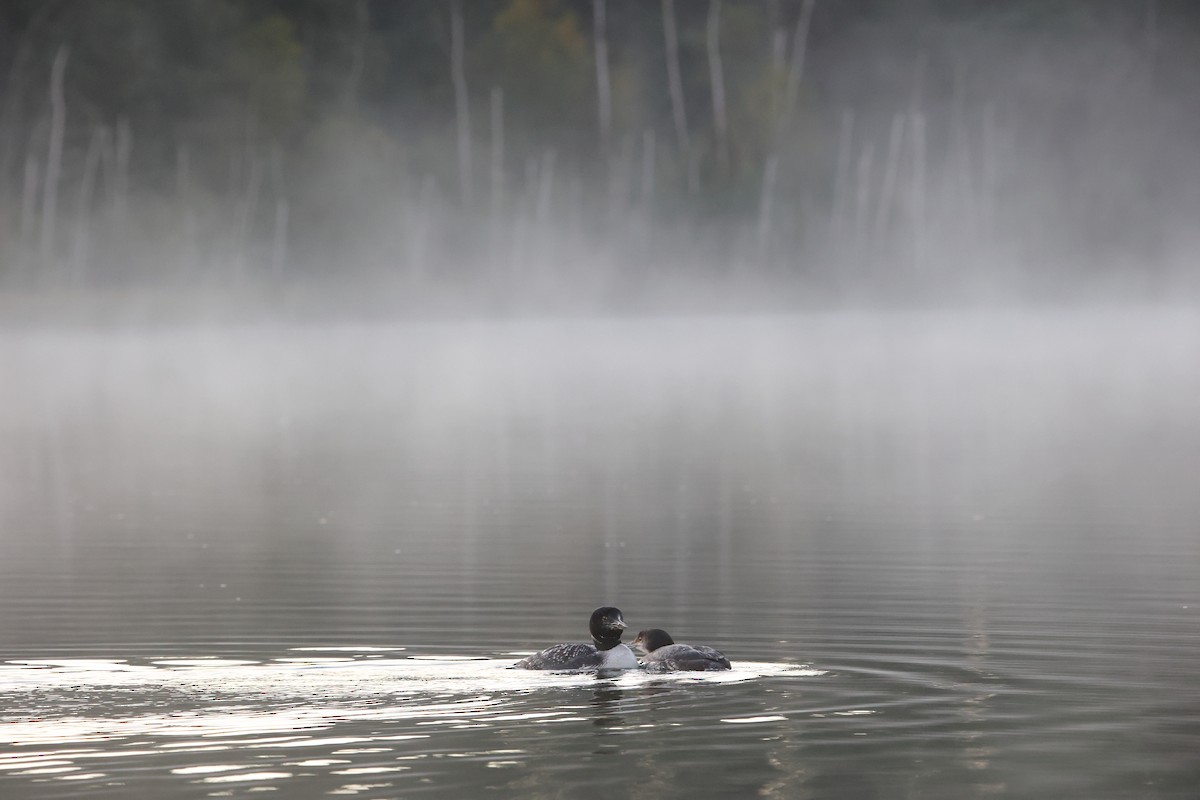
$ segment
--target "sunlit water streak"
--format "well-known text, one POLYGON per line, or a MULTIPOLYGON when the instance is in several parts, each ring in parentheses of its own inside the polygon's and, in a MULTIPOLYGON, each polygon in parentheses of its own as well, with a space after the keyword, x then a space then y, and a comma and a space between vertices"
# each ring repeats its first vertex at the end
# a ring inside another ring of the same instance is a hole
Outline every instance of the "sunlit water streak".
MULTIPOLYGON (((511 727, 592 724, 595 704, 569 700, 608 695, 614 704, 626 694, 669 691, 690 685, 715 685, 767 680, 788 681, 822 676, 824 671, 794 664, 742 662, 729 672, 652 674, 635 671, 599 676, 593 673, 545 673, 511 669, 514 659, 457 656, 369 657, 398 647, 296 647, 298 651, 351 653, 343 657, 281 657, 265 662, 207 657, 148 659, 33 659, 0 664, 0 700, 5 706, 0 742, 11 749, 0 753, 0 773, 34 782, 88 781, 98 788, 121 788, 121 764, 133 760, 141 771, 152 770, 195 784, 274 783, 322 772, 327 776, 386 775, 413 770, 414 765, 399 762, 436 758, 483 760, 490 769, 524 764, 527 751, 502 746, 458 752, 451 738, 456 731, 470 731, 474 741, 492 731, 511 727), (316 751, 327 757, 298 757, 316 751)), ((743 725, 787 721, 786 715, 721 717, 719 723, 743 725)), ((605 730, 634 733, 657 727, 653 720, 625 725, 615 717, 605 730)), ((352 793, 348 784, 335 790, 352 793)))

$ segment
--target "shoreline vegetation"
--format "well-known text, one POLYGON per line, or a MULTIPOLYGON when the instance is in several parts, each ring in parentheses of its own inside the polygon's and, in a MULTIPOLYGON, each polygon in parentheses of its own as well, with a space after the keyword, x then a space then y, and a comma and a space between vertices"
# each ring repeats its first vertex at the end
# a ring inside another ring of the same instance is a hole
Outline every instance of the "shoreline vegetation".
POLYGON ((1194 144, 1200 121, 1200 15, 1179 2, 915 3, 732 0, 686 3, 619 0, 494 0, 408 3, 193 0, 168 9, 147 0, 16 0, 0 14, 0 313, 6 321, 200 318, 240 313, 293 317, 685 311, 780 311, 874 302, 899 306, 961 302, 1197 299, 1200 285, 1193 259, 1200 167, 1194 144))

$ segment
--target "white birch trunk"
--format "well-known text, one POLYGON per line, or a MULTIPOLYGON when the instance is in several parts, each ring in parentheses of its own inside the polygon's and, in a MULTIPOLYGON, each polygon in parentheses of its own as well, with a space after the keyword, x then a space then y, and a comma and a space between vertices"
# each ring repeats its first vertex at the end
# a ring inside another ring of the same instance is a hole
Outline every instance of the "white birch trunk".
POLYGON ((37 221, 38 188, 40 171, 40 163, 36 155, 29 153, 25 159, 20 222, 20 238, 23 255, 27 254, 32 252, 34 233, 37 221))
POLYGON ((271 158, 272 178, 275 200, 275 214, 271 253, 271 272, 274 280, 281 280, 285 271, 288 253, 288 230, 290 209, 287 195, 282 150, 277 146, 272 149, 271 158))
POLYGON ((185 202, 191 192, 191 184, 190 153, 185 145, 179 144, 176 150, 176 200, 181 203, 185 202))
POLYGON ((236 280, 241 281, 244 277, 244 269, 247 261, 246 257, 257 207, 263 172, 261 156, 250 154, 248 175, 243 197, 241 201, 237 224, 237 233, 234 246, 238 248, 233 258, 236 280))
POLYGON ((118 119, 115 135, 114 152, 113 199, 114 207, 114 216, 119 230, 123 230, 127 218, 129 189, 130 185, 129 168, 132 146, 132 134, 128 118, 123 117, 118 119))
POLYGON ((896 193, 903 136, 904 122, 902 114, 894 114, 892 121, 889 136, 887 153, 879 199, 876 210, 873 238, 877 244, 882 243, 889 231, 891 220, 891 212, 896 193))
POLYGON ((426 175, 422 180, 410 234, 411 247, 410 254, 410 278, 412 283, 419 287, 425 283, 429 269, 429 258, 433 208, 435 197, 435 187, 433 177, 426 175))
POLYGON ((78 193, 75 223, 74 248, 72 263, 71 285, 81 287, 85 282, 86 269, 90 259, 91 212, 96 176, 98 172, 102 149, 107 147, 107 130, 102 126, 98 126, 91 137, 86 155, 78 193))
POLYGON ((770 240, 774 198, 774 189, 777 178, 779 159, 777 155, 771 155, 765 162, 760 202, 758 226, 758 244, 759 256, 761 260, 766 260, 770 253, 770 240))
POLYGON ((689 192, 694 193, 698 190, 698 175, 694 165, 683 93, 680 69, 674 0, 662 0, 662 11, 667 62, 668 84, 680 157, 685 170, 689 192))
POLYGON ((551 148, 543 153, 538 171, 538 181, 535 219, 540 237, 549 231, 553 194, 556 154, 551 148))
POLYGON ((50 265, 54 254, 57 214, 58 187, 61 176, 62 156, 66 111, 63 83, 66 65, 69 55, 69 48, 62 44, 57 50, 52 66, 50 88, 50 128, 42 197, 41 232, 39 247, 39 257, 44 267, 50 265))
POLYGON ((980 183, 980 207, 979 211, 981 232, 982 236, 990 243, 997 229, 995 216, 996 212, 999 176, 998 143, 994 104, 988 103, 983 110, 981 151, 982 171, 980 183))
POLYGON ((833 197, 833 204, 831 218, 831 235, 833 247, 843 251, 846 244, 847 232, 846 222, 852 154, 854 113, 852 109, 843 110, 840 128, 833 197))
POLYGON ((794 32, 789 66, 784 89, 783 108, 780 120, 780 131, 789 125, 797 103, 799 88, 803 75, 806 58, 808 35, 816 0, 805 0, 794 32))
POLYGON ((594 32, 594 46, 597 78, 598 128, 601 153, 607 159, 610 153, 612 116, 611 103, 611 96, 606 25, 606 9, 605 0, 593 0, 594 32))
POLYGON ((555 229, 551 222, 551 211, 554 198, 554 188, 556 153, 552 148, 543 153, 538 171, 538 184, 533 233, 531 244, 533 250, 531 267, 536 277, 546 274, 551 246, 551 233, 555 229))
POLYGON ((9 180, 14 161, 18 156, 23 117, 24 87, 28 80, 26 72, 35 55, 35 37, 32 33, 40 28, 43 20, 59 11, 55 3, 41 3, 36 6, 36 10, 16 42, 9 41, 11 53, 6 52, 5 57, 10 65, 3 93, 4 102, 0 112, 0 182, 9 180))
POLYGON ((612 229, 619 229, 626 224, 630 209, 630 203, 634 201, 636 147, 634 137, 628 133, 620 137, 619 148, 614 141, 614 150, 609 159, 608 202, 607 224, 612 229))
POLYGON ((491 166, 490 172, 491 194, 491 212, 493 223, 497 225, 503 208, 504 178, 504 157, 503 88, 496 86, 491 89, 491 166))
POLYGON ((367 0, 356 0, 354 10, 354 37, 351 56, 351 61, 347 76, 344 92, 343 103, 347 109, 353 111, 357 109, 362 76, 365 65, 365 52, 369 29, 369 12, 367 0))
POLYGON ((870 214, 872 168, 874 155, 874 146, 868 142, 863 147, 858 159, 853 236, 853 250, 857 268, 862 268, 862 261, 867 253, 867 237, 870 214))
POLYGON ((717 156, 718 163, 723 172, 728 172, 730 164, 726 102, 722 63, 720 52, 720 27, 721 5, 720 0, 710 0, 706 36, 706 41, 710 74, 717 156))
POLYGON ((190 152, 185 145, 179 145, 176 154, 176 200, 181 216, 181 245, 180 268, 185 275, 195 268, 198 261, 198 238, 199 226, 196 212, 192 205, 190 152))
POLYGON ((468 96, 464 60, 464 30, 462 0, 451 0, 451 68, 455 99, 458 155, 461 201, 464 207, 471 206, 473 193, 468 96))
POLYGON ((655 191, 655 152, 656 148, 655 133, 652 129, 646 129, 643 134, 641 168, 641 182, 640 189, 641 201, 644 208, 649 209, 652 204, 655 191))
POLYGON ((924 114, 919 111, 912 111, 910 115, 912 154, 912 170, 909 194, 912 219, 913 268, 919 275, 924 269, 924 262, 926 254, 926 224, 927 208, 926 185, 926 123, 924 114))
MULTIPOLYGON (((977 212, 978 192, 976 186, 977 178, 971 138, 967 117, 967 78, 965 65, 960 63, 955 67, 951 106, 951 169, 952 191, 948 193, 950 207, 942 210, 942 216, 951 215, 954 228, 964 245, 970 246, 978 243, 978 216, 977 212)), ((946 205, 947 201, 943 190, 942 205, 946 205)))
POLYGON ((777 25, 772 31, 771 40, 771 64, 770 117, 777 128, 783 111, 783 88, 778 80, 778 76, 783 76, 786 64, 788 33, 782 25, 777 25))
POLYGON ((1145 13, 1143 37, 1145 56, 1147 67, 1146 71, 1148 86, 1153 89, 1156 79, 1159 45, 1159 19, 1158 0, 1145 0, 1145 13))

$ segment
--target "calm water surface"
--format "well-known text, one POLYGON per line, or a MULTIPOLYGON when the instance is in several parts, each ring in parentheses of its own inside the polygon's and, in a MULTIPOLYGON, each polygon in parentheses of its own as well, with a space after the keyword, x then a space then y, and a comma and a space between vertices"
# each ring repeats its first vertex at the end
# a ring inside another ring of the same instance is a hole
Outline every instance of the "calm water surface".
POLYGON ((1196 798, 1200 778, 1200 318, 1192 311, 1147 310, 1026 314, 855 315, 757 320, 690 320, 3 333, 0 343, 0 797, 610 797, 959 798, 963 797, 1196 798), (727 652, 736 669, 715 675, 552 675, 506 669, 518 657, 553 642, 583 639, 592 607, 617 604, 633 628, 656 626, 727 652))

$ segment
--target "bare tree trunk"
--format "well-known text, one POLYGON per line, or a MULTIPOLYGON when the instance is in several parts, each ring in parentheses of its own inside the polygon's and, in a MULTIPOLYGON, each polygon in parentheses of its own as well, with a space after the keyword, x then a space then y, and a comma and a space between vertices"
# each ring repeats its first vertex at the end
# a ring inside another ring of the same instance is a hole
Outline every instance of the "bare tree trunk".
POLYGON ((186 146, 181 144, 177 147, 176 158, 176 202, 182 216, 182 239, 180 265, 180 271, 185 274, 191 273, 198 261, 198 222, 196 213, 191 204, 192 195, 190 155, 186 146))
POLYGON ((286 197, 278 197, 276 201, 274 232, 272 247, 272 278, 277 281, 281 281, 285 273, 288 251, 287 243, 289 218, 289 204, 286 197))
POLYGON ((114 210, 114 216, 118 229, 118 235, 123 232, 126 221, 128 209, 128 199, 130 183, 129 168, 132 146, 132 134, 128 118, 122 117, 117 120, 114 150, 113 198, 114 210))
POLYGON ((912 169, 910 189, 910 202, 912 221, 913 270, 919 275, 924 269, 926 238, 926 123, 924 113, 915 110, 910 113, 912 152, 912 169))
POLYGON ((40 163, 36 155, 29 153, 25 160, 20 223, 20 239, 23 258, 32 252, 34 232, 37 221, 37 206, 40 163))
POLYGON ((98 171, 101 153, 107 146, 108 131, 102 126, 98 126, 93 133, 88 147, 79 188, 75 224, 74 249, 70 281, 73 286, 78 287, 84 286, 87 267, 91 257, 90 250, 91 212, 96 175, 98 171))
MULTIPOLYGON (((778 127, 778 120, 782 117, 783 105, 783 90, 776 77, 784 74, 787 52, 787 45, 788 37, 786 28, 782 24, 776 23, 771 36, 771 56, 770 117, 778 127)), ((773 15, 773 19, 777 15, 777 10, 773 15)))
POLYGON ((369 12, 367 0, 356 0, 354 7, 354 37, 351 56, 351 61, 347 76, 343 98, 345 108, 352 111, 357 109, 363 71, 365 64, 365 54, 369 28, 369 12))
POLYGON ((191 176, 190 153, 185 145, 179 144, 176 149, 176 202, 184 204, 191 191, 191 176))
POLYGON ((538 172, 538 182, 535 220, 540 232, 548 231, 550 227, 550 217, 555 170, 556 152, 552 149, 548 149, 543 154, 538 172))
MULTIPOLYGON (((773 74, 782 74, 787 53, 787 34, 786 29, 781 25, 772 31, 771 44, 771 66, 773 74)), ((777 113, 778 107, 771 109, 777 113)))
POLYGON ((722 63, 719 44, 720 38, 720 0, 710 0, 708 18, 706 40, 710 73, 717 154, 718 164, 723 172, 728 172, 730 164, 726 102, 722 63))
POLYGON ((778 172, 779 159, 777 155, 771 155, 765 163, 760 202, 757 237, 759 256, 760 260, 765 261, 770 254, 770 239, 774 200, 774 189, 778 172))
POLYGON ((271 153, 272 180, 275 198, 275 214, 271 256, 271 268, 272 278, 278 282, 284 275, 288 253, 288 242, 289 204, 287 194, 282 149, 276 144, 271 153))
POLYGON ((781 20, 780 0, 767 0, 767 16, 771 33, 770 44, 770 73, 771 77, 770 112, 772 120, 778 120, 782 106, 781 88, 776 81, 776 77, 784 74, 787 51, 787 32, 781 20))
POLYGON ((626 134, 620 138, 620 145, 610 157, 609 162, 608 201, 608 226, 616 230, 626 224, 633 190, 635 150, 633 136, 626 134))
POLYGON ((50 105, 51 109, 49 139, 42 198, 41 233, 39 249, 39 259, 44 267, 50 267, 53 257, 57 211, 58 184, 60 179, 66 110, 63 86, 66 65, 69 55, 69 48, 62 44, 57 51, 52 65, 50 88, 50 105))
POLYGON ((115 135, 115 129, 110 131, 106 144, 100 155, 100 171, 103 183, 103 198, 108 207, 108 216, 111 220, 116 201, 116 150, 115 135))
POLYGON ((236 227, 237 231, 234 244, 237 249, 233 260, 236 280, 240 282, 244 279, 247 251, 258 203, 263 174, 262 159, 258 154, 248 153, 249 169, 244 194, 241 199, 236 227))
POLYGON ((803 75, 806 57, 808 34, 815 5, 815 0, 805 0, 794 32, 790 62, 784 89, 783 108, 779 123, 780 132, 789 125, 798 99, 798 91, 803 75))
POLYGON ((928 55, 923 51, 918 54, 914 67, 912 95, 910 103, 909 119, 911 135, 911 171, 909 189, 909 201, 912 235, 913 277, 919 277, 924 268, 927 207, 926 164, 926 120, 923 110, 923 101, 928 55))
POLYGON ((537 173, 538 177, 537 196, 535 208, 533 231, 531 239, 532 261, 531 267, 535 275, 542 276, 547 268, 548 255, 550 248, 549 236, 556 228, 551 222, 556 153, 552 148, 543 153, 537 173))
POLYGON ((674 0, 662 0, 663 25, 667 58, 668 83, 680 157, 684 166, 689 192, 695 193, 698 189, 698 175, 694 165, 683 94, 679 60, 678 41, 674 5, 674 0))
POLYGON ((642 206, 647 209, 651 208, 655 189, 655 152, 656 148, 655 133, 652 129, 646 129, 643 134, 641 169, 641 183, 640 190, 642 206))
POLYGON ((22 105, 21 101, 22 89, 25 84, 25 68, 33 53, 32 44, 26 39, 21 44, 14 55, 5 88, 3 109, 0 113, 0 177, 0 189, 7 190, 7 183, 18 151, 19 131, 22 127, 21 122, 22 105))
POLYGON ((433 208, 435 197, 435 187, 433 177, 426 175, 422 180, 418 198, 416 211, 414 215, 415 221, 410 232, 411 249, 410 254, 410 281, 419 287, 426 281, 429 267, 428 256, 430 249, 433 208))
POLYGON ((857 182, 854 221, 853 244, 855 267, 860 270, 865 266, 862 262, 870 251, 867 240, 868 222, 870 217, 871 181, 874 152, 874 146, 869 142, 864 145, 859 157, 857 167, 857 182))
POLYGON ((36 6, 16 45, 4 92, 4 106, 0 114, 0 192, 4 191, 19 150, 19 143, 21 138, 23 102, 25 98, 23 90, 27 83, 26 69, 35 55, 35 44, 42 29, 59 9, 60 4, 53 2, 39 2, 36 6))
POLYGON ((890 216, 897 186, 904 125, 903 115, 897 113, 893 117, 889 135, 888 148, 879 200, 876 211, 873 240, 878 244, 882 243, 890 228, 890 216))
POLYGON ((562 246, 563 241, 568 243, 583 241, 588 229, 587 225, 590 221, 589 210, 585 204, 585 183, 577 167, 571 169, 566 182, 566 201, 560 206, 563 210, 559 217, 565 217, 567 221, 559 223, 559 227, 565 229, 565 236, 560 237, 557 252, 565 255, 565 250, 562 246))
POLYGON ((497 225, 503 208, 504 178, 504 150, 503 101, 503 89, 497 85, 491 89, 491 212, 493 223, 497 225))
POLYGON ((457 130, 457 140, 461 201, 464 207, 468 207, 472 204, 473 192, 469 111, 464 59, 464 29, 462 0, 451 0, 451 68, 455 99, 457 130))
POLYGON ((518 210, 513 216, 513 226, 511 256, 511 276, 515 279, 525 279, 528 274, 536 244, 536 234, 534 230, 536 219, 539 182, 539 160, 533 156, 528 156, 525 161, 523 192, 518 210))
POLYGON ((846 224, 852 154, 854 115, 853 109, 844 109, 840 126, 831 220, 831 231, 832 245, 840 252, 844 252, 847 236, 847 228, 846 224))
POLYGON ((967 115, 967 80, 966 65, 961 62, 955 65, 950 117, 951 139, 950 151, 952 190, 949 194, 949 201, 952 206, 955 229, 964 244, 978 243, 978 218, 976 207, 978 196, 973 149, 967 115))
POLYGON ((600 148, 606 162, 610 154, 612 114, 611 105, 611 88, 609 70, 606 24, 606 11, 605 0, 593 0, 594 30, 594 44, 597 80, 598 118, 600 148))
POLYGON ((1145 0, 1145 14, 1143 38, 1147 70, 1148 85, 1153 89, 1155 82, 1157 68, 1159 45, 1159 17, 1158 0, 1145 0))
POLYGON ((223 223, 227 226, 214 241, 224 267, 232 265, 238 257, 239 241, 239 228, 241 217, 245 167, 242 165, 246 155, 243 148, 234 148, 229 155, 229 165, 224 199, 220 209, 223 223))
POLYGON ((998 153, 998 142, 994 104, 988 103, 983 110, 981 151, 982 171, 980 182, 980 207, 979 211, 981 234, 987 246, 992 244, 994 235, 997 228, 995 216, 996 212, 999 174, 998 153))

